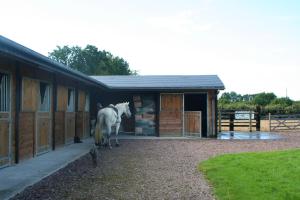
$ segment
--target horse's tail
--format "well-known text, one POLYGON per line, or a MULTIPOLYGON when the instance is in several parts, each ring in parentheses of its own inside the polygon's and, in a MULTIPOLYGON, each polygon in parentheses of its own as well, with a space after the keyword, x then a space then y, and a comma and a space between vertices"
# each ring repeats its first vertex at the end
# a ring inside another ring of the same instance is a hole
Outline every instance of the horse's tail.
POLYGON ((96 145, 100 145, 102 141, 103 136, 102 132, 102 128, 103 120, 104 120, 103 115, 101 115, 101 114, 97 116, 97 120, 95 130, 95 143, 96 145))

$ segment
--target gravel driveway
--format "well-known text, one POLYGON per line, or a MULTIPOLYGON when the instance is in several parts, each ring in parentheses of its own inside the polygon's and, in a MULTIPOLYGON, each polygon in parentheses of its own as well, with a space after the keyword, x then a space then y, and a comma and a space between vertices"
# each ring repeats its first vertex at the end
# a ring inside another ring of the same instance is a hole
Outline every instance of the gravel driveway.
POLYGON ((65 168, 48 177, 14 197, 13 199, 118 199, 214 199, 211 189, 203 177, 201 173, 198 172, 196 167, 199 162, 219 154, 252 151, 265 151, 283 149, 296 148, 300 148, 300 133, 290 133, 285 135, 287 139, 268 141, 236 141, 208 139, 198 140, 122 140, 120 147, 111 150, 105 149, 100 150, 101 155, 98 163, 98 167, 94 168, 90 156, 87 155, 72 163, 65 168))

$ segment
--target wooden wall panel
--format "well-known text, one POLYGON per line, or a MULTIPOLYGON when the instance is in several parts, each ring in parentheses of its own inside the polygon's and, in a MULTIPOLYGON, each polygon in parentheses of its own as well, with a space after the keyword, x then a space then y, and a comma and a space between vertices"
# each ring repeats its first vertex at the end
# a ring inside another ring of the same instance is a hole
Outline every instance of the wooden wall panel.
POLYGON ((38 89, 39 87, 38 83, 40 83, 36 80, 25 78, 23 78, 23 82, 22 86, 23 90, 22 101, 22 111, 37 111, 38 103, 38 89))
POLYGON ((57 88, 57 111, 65 111, 67 110, 68 98, 68 88, 60 85, 57 88))
POLYGON ((84 113, 80 111, 76 113, 76 133, 79 138, 82 139, 84 135, 84 113))
POLYGON ((21 69, 20 71, 22 76, 25 77, 29 77, 33 79, 37 79, 42 80, 48 82, 52 82, 52 77, 49 73, 48 71, 45 71, 41 69, 37 68, 36 67, 38 66, 22 63, 21 64, 21 69))
POLYGON ((160 133, 161 136, 166 135, 182 136, 182 117, 175 118, 177 117, 174 116, 182 116, 182 112, 173 112, 168 114, 165 112, 160 114, 160 125, 159 129, 160 133))
POLYGON ((76 132, 77 136, 81 139, 88 137, 89 137, 90 133, 90 127, 89 112, 82 112, 80 111, 76 113, 76 132))
POLYGON ((85 99, 86 95, 85 91, 79 90, 78 93, 78 111, 84 111, 85 107, 85 99))
POLYGON ((174 110, 178 111, 182 111, 182 105, 183 107, 182 100, 182 95, 180 94, 161 94, 161 110, 170 110, 174 111, 174 110))
POLYGON ((55 146, 58 147, 64 145, 65 141, 65 112, 61 111, 57 112, 55 112, 55 146))
POLYGON ((19 146, 20 160, 22 160, 28 158, 33 157, 34 153, 34 149, 35 121, 35 113, 33 112, 20 112, 19 115, 19 146))
MULTIPOLYGON (((9 151, 9 125, 8 121, 1 120, 0 123, 0 159, 5 158, 3 157, 8 157, 9 151)), ((1 163, 0 165, 1 167, 1 163)))
POLYGON ((65 143, 68 144, 73 142, 74 141, 75 131, 75 120, 76 116, 75 112, 66 112, 65 115, 65 143))
POLYGON ((214 127, 213 121, 215 114, 214 116, 213 109, 213 105, 212 101, 214 101, 213 94, 214 96, 213 92, 215 91, 210 91, 212 90, 208 91, 208 95, 207 108, 207 114, 208 118, 207 119, 207 137, 210 137, 214 135, 213 130, 213 125, 214 127))

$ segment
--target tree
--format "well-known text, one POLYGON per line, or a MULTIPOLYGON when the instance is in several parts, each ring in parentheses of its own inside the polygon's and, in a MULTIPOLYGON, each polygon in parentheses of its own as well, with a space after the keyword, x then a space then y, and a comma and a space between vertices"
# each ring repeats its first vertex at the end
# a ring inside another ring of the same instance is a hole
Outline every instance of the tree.
POLYGON ((275 99, 276 99, 276 95, 273 93, 268 93, 262 92, 264 93, 260 93, 256 94, 253 100, 253 103, 256 105, 261 106, 265 106, 269 104, 275 99))
POLYGON ((294 101, 290 99, 285 97, 281 98, 277 98, 274 93, 264 93, 266 92, 255 94, 250 94, 242 95, 235 92, 224 92, 219 99, 218 104, 219 109, 228 110, 249 110, 260 109, 261 113, 264 114, 272 113, 273 114, 285 114, 300 113, 300 101, 294 101))
POLYGON ((281 98, 277 98, 273 100, 272 99, 271 105, 276 105, 289 106, 293 105, 293 101, 292 100, 288 98, 283 97, 281 98))
POLYGON ((231 91, 233 92, 228 93, 230 92, 226 92, 221 95, 220 100, 219 98, 220 103, 229 103, 238 102, 242 100, 242 96, 240 94, 236 94, 238 93, 231 91))
POLYGON ((104 50, 102 51, 96 47, 92 45, 88 45, 83 49, 78 46, 68 47, 70 46, 65 46, 61 47, 59 46, 51 52, 49 53, 49 57, 54 60, 59 62, 69 67, 79 71, 88 75, 134 75, 138 72, 130 70, 129 65, 123 58, 113 56, 110 52, 104 50))

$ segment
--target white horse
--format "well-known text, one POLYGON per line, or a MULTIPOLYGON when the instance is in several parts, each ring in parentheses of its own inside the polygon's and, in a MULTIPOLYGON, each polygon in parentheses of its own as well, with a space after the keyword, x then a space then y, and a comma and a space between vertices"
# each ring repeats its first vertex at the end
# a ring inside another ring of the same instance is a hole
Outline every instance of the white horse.
POLYGON ((131 113, 129 107, 129 102, 124 102, 126 103, 120 103, 115 105, 115 106, 111 104, 109 106, 102 109, 98 111, 97 116, 97 120, 95 130, 95 143, 99 145, 102 144, 102 138, 104 138, 104 145, 108 144, 109 148, 112 148, 111 145, 110 141, 111 131, 112 126, 116 126, 116 146, 119 146, 118 138, 118 134, 121 122, 121 117, 124 113, 128 118, 131 117, 131 113), (102 131, 105 130, 104 133, 105 133, 103 136, 102 131))

